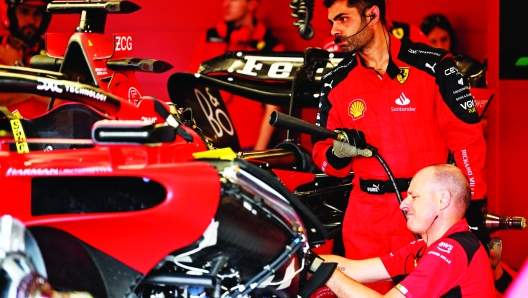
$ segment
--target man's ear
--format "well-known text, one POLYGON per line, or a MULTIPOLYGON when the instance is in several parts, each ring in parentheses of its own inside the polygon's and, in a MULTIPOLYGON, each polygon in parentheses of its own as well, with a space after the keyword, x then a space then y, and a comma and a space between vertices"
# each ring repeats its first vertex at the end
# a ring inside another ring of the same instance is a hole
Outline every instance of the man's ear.
POLYGON ((370 10, 370 14, 367 15, 367 21, 368 21, 372 23, 376 23, 376 22, 380 21, 380 11, 378 6, 373 6, 370 10), (372 20, 371 18, 372 16, 372 20))
POLYGON ((446 208, 450 205, 451 199, 451 195, 449 191, 447 190, 442 190, 440 196, 439 204, 439 208, 442 210, 446 208))

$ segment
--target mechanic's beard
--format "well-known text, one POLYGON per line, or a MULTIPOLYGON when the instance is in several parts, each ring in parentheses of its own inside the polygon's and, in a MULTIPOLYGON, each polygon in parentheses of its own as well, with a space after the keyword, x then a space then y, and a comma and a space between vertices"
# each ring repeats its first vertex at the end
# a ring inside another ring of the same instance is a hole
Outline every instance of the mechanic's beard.
POLYGON ((373 31, 369 28, 365 28, 365 30, 364 30, 357 35, 346 38, 344 38, 345 44, 341 45, 341 49, 343 53, 355 53, 364 49, 367 47, 371 40, 373 40, 373 31))
POLYGON ((18 30, 14 35, 14 36, 22 41, 26 44, 30 46, 31 46, 37 43, 37 42, 40 38, 40 36, 38 36, 38 28, 33 25, 26 25, 18 30))

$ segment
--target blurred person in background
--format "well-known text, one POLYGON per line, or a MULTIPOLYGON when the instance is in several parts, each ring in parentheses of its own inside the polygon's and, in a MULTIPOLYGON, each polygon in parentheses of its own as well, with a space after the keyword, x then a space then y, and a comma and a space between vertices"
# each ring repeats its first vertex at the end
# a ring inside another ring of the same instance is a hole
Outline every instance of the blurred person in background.
MULTIPOLYGON (((0 0, 0 20, 2 25, 5 30, 0 34, 0 65, 13 66, 22 66, 29 67, 29 62, 32 56, 41 54, 45 54, 43 36, 47 29, 51 18, 51 14, 46 9, 47 4, 52 0, 0 0)), ((17 93, 0 93, 0 106, 6 106, 11 112, 18 110, 23 117, 31 117, 45 113, 47 106, 47 98, 37 97, 33 95, 17 93)))
MULTIPOLYGON (((209 29, 201 35, 195 50, 188 71, 193 72, 198 72, 200 63, 228 52, 235 51, 256 51, 267 53, 274 51, 285 51, 284 47, 276 37, 256 17, 257 10, 261 4, 261 0, 223 0, 222 7, 223 14, 222 21, 215 27, 209 29)), ((278 108, 271 105, 264 104, 222 91, 221 94, 238 135, 242 151, 266 149, 272 136, 274 128, 268 124, 270 113, 278 108)))

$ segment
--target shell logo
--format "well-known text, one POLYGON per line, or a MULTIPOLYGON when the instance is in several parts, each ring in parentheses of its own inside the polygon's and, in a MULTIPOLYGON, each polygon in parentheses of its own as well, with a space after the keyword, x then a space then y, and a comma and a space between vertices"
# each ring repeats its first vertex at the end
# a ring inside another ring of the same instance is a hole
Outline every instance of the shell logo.
POLYGON ((363 117, 366 110, 366 103, 361 99, 355 99, 350 103, 349 108, 349 115, 355 120, 359 119, 359 118, 363 117))

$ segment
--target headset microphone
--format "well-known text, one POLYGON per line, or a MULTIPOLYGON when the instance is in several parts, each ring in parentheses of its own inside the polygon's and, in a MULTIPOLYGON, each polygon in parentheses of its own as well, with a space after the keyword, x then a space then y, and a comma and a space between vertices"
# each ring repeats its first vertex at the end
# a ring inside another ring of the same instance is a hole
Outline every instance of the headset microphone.
POLYGON ((338 44, 342 42, 344 40, 354 36, 362 32, 372 21, 376 16, 376 14, 371 14, 370 16, 369 14, 370 19, 369 21, 362 29, 355 33, 351 35, 344 37, 340 36, 336 36, 334 40, 334 43, 338 44))

